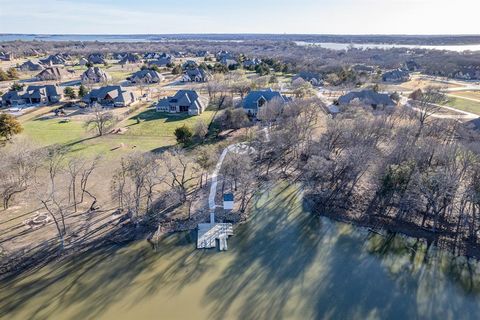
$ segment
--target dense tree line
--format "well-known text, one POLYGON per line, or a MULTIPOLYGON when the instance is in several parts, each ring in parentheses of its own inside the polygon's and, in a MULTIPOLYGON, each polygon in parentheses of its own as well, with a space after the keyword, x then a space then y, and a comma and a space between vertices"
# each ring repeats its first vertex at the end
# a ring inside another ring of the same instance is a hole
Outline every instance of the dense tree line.
POLYGON ((409 224, 443 235, 454 235, 457 239, 465 238, 477 243, 477 233, 480 227, 480 190, 479 186, 480 162, 478 140, 474 142, 464 138, 462 132, 463 128, 454 120, 449 121, 430 118, 426 121, 422 116, 422 112, 400 107, 392 113, 376 114, 357 107, 355 111, 326 120, 324 131, 315 139, 305 156, 302 166, 302 179, 319 212, 352 215, 359 219, 367 218, 367 221, 390 221, 409 224))

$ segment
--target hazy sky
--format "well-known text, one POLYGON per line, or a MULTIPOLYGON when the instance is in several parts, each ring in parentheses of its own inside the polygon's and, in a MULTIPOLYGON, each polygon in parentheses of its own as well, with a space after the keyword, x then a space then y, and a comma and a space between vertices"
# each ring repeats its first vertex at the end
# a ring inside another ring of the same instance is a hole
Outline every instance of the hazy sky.
POLYGON ((50 33, 62 34, 66 33, 101 34, 191 33, 274 33, 361 34, 480 34, 480 0, 234 0, 76 0, 0 0, 0 33, 50 33))

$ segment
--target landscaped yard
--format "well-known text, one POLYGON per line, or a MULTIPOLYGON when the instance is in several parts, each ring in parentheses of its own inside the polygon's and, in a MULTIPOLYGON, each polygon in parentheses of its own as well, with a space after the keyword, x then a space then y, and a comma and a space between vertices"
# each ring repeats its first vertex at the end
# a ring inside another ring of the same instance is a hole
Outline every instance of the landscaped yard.
POLYGON ((22 121, 24 129, 23 135, 44 146, 56 144, 68 145, 71 149, 71 155, 93 156, 100 154, 107 159, 114 159, 133 151, 150 151, 176 144, 174 133, 175 129, 185 125, 193 128, 197 121, 202 120, 208 125, 213 118, 215 110, 208 110, 198 116, 190 116, 186 114, 172 114, 158 113, 153 108, 139 113, 141 121, 137 123, 137 115, 133 115, 118 126, 127 127, 127 131, 120 134, 110 134, 100 137, 96 137, 94 132, 87 132, 83 126, 83 121, 75 116, 70 118, 70 122, 64 122, 62 118, 53 118, 46 115, 22 121))
POLYGON ((148 136, 169 137, 173 137, 175 129, 184 125, 193 128, 197 121, 203 121, 208 125, 211 121, 215 113, 213 110, 207 110, 198 116, 191 116, 187 114, 173 114, 156 112, 155 109, 150 109, 140 113, 138 116, 134 116, 127 120, 126 126, 130 129, 126 133, 127 136, 148 136), (137 125, 137 117, 141 118, 141 122, 137 125))
POLYGON ((469 112, 480 115, 480 102, 454 97, 449 97, 449 101, 447 103, 448 106, 461 110, 469 112))
POLYGON ((87 134, 80 121, 71 121, 62 123, 62 118, 49 118, 41 117, 25 121, 22 125, 24 128, 24 134, 36 142, 45 146, 55 144, 62 144, 80 139, 87 136, 87 134))

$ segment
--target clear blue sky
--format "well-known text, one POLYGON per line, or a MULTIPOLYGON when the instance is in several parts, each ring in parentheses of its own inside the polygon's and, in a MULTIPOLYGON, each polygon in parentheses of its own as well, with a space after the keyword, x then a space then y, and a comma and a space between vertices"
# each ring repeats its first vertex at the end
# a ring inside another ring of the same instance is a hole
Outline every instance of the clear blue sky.
POLYGON ((480 34, 480 0, 276 0, 156 0, 0 0, 0 33, 39 33, 116 34, 181 33, 274 33, 361 34, 480 34))

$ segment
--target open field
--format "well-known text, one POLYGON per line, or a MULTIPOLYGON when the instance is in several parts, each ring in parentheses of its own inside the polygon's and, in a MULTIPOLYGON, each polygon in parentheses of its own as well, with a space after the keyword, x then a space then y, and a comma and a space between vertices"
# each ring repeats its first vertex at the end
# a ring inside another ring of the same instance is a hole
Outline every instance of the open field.
MULTIPOLYGON (((55 144, 62 144, 70 146, 72 154, 90 156, 101 154, 108 159, 120 157, 125 154, 136 150, 143 151, 151 151, 163 147, 172 145, 176 143, 174 135, 175 128, 185 125, 193 128, 196 122, 201 120, 209 124, 213 118, 215 111, 211 109, 207 110, 199 116, 190 116, 186 114, 172 114, 158 113, 152 108, 140 107, 137 111, 119 123, 116 127, 128 129, 120 134, 108 134, 101 137, 96 137, 93 132, 87 132, 83 126, 84 119, 88 114, 77 114, 66 117, 55 117, 50 113, 41 115, 39 110, 35 117, 30 117, 25 120, 20 119, 24 128, 22 135, 43 146, 47 146, 55 144), (137 124, 137 116, 141 119, 137 124), (68 118, 68 122, 63 121, 68 118)), ((126 111, 126 108, 113 110, 117 115, 126 111)), ((45 113, 51 109, 44 109, 45 113)))
POLYGON ((462 97, 469 99, 478 100, 480 101, 480 91, 461 91, 451 94, 451 96, 462 97))
POLYGON ((449 96, 449 100, 447 103, 448 106, 461 110, 480 115, 480 102, 454 97, 449 96))
POLYGON ((455 83, 448 83, 440 79, 438 80, 416 75, 413 75, 410 81, 396 84, 386 83, 382 83, 382 90, 391 91, 413 91, 417 89, 422 89, 430 86, 444 88, 456 88, 463 87, 459 84, 455 83))
POLYGON ((185 125, 193 128, 197 121, 203 121, 208 124, 212 119, 215 111, 207 110, 199 116, 190 116, 186 114, 172 114, 156 112, 154 108, 149 108, 149 109, 135 116, 128 119, 126 123, 129 129, 125 135, 128 136, 135 136, 141 138, 145 136, 172 137, 176 128, 185 125), (137 124, 137 118, 141 118, 141 122, 137 124))

